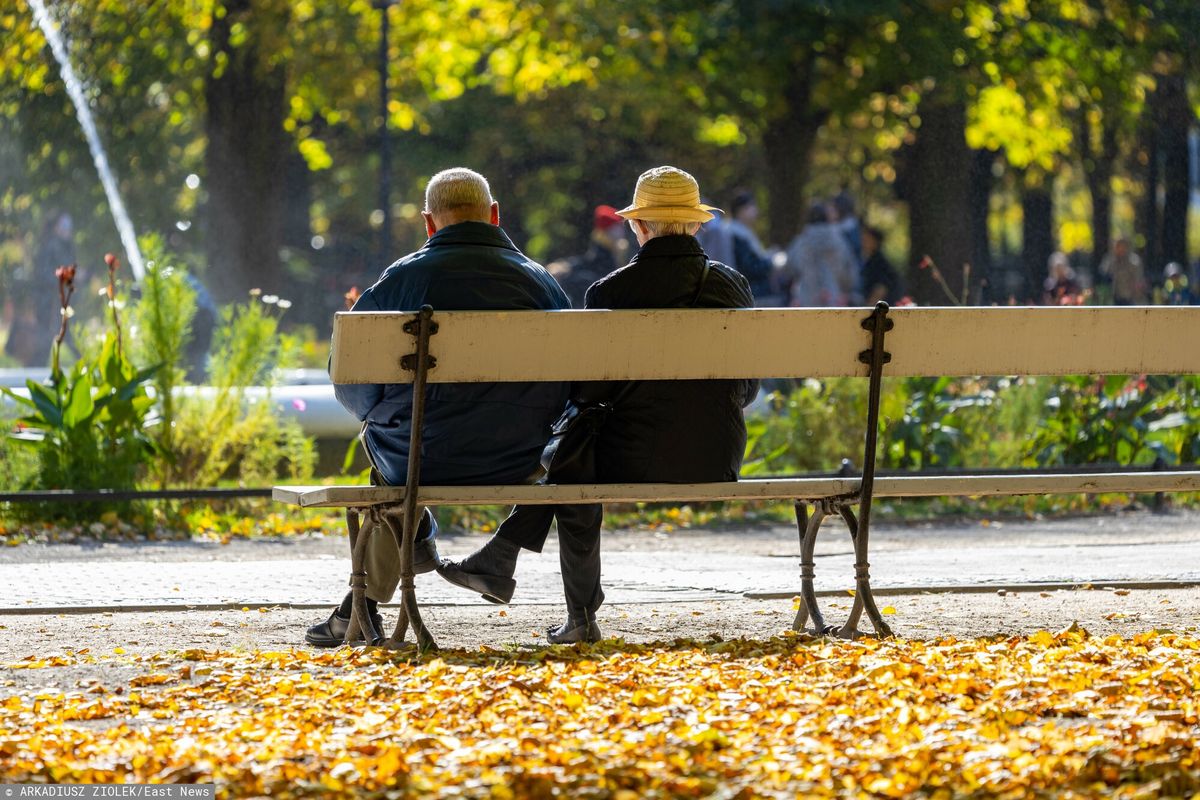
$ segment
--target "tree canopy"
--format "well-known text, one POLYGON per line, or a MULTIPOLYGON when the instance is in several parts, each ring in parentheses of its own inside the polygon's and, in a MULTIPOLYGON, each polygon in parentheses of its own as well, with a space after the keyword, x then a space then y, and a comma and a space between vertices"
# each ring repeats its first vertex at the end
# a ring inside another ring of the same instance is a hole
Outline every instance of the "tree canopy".
MULTIPOLYGON (((1048 2, 957 0, 773 0, 613 4, 590 0, 420 0, 319 3, 314 0, 79 0, 48 3, 67 41, 139 232, 161 232, 230 298, 254 285, 280 292, 312 286, 303 316, 322 320, 350 283, 369 282, 382 266, 422 239, 418 210, 423 180, 436 169, 463 163, 491 175, 511 232, 533 256, 550 260, 584 246, 592 205, 624 202, 638 173, 657 163, 677 163, 697 175, 708 197, 721 206, 738 187, 752 189, 767 213, 764 239, 782 246, 799 228, 807 201, 849 189, 872 220, 894 230, 892 255, 913 266, 926 252, 903 252, 949 243, 934 259, 981 263, 1002 260, 1015 218, 990 199, 1010 193, 1023 213, 1026 244, 1041 224, 1057 247, 1083 246, 1100 253, 1115 232, 1133 233, 1158 261, 1187 255, 1186 132, 1196 119, 1198 10, 1166 0, 1052 0, 1048 2), (391 253, 378 253, 380 130, 386 119, 391 145, 391 253), (972 237, 951 243, 962 222, 941 209, 976 207, 972 237), (382 15, 388 15, 387 108, 380 105, 382 15), (1184 174, 1184 200, 1158 201, 1157 185, 1172 186, 1184 174), (938 169, 966 177, 947 183, 938 169)), ((114 248, 107 208, 57 69, 26 0, 0 0, 6 35, 0 60, 0 264, 8 275, 31 259, 40 222, 53 208, 69 209, 80 223, 81 253, 114 248)))

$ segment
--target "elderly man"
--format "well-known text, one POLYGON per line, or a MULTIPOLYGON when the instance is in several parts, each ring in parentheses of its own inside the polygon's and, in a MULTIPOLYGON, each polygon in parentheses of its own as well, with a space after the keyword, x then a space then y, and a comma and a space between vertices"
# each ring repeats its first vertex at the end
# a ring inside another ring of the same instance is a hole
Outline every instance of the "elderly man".
MULTIPOLYGON (((549 310, 570 308, 566 295, 545 269, 522 254, 499 226, 499 208, 483 175, 458 167, 435 174, 427 184, 424 217, 429 239, 422 248, 392 264, 355 304, 352 311, 412 311, 426 304, 440 310, 479 310, 502 309, 549 310)), ((456 485, 520 483, 534 478, 540 470, 539 460, 554 421, 567 403, 567 385, 555 383, 430 384, 423 423, 421 482, 456 485)), ((339 401, 363 423, 362 442, 379 480, 391 486, 405 483, 410 432, 411 384, 395 385, 337 385, 334 390, 339 401)), ((366 561, 368 609, 379 626, 377 605, 391 600, 400 578, 399 552, 393 536, 372 535, 366 561)), ((317 646, 341 645, 350 620, 351 597, 349 593, 328 620, 307 630, 306 641, 317 646)), ((431 572, 441 564, 434 541, 436 530, 431 513, 426 509, 414 547, 414 572, 431 572)))
MULTIPOLYGON (((612 408, 595 440, 595 473, 584 474, 578 461, 551 461, 548 480, 553 483, 673 482, 696 483, 738 480, 747 437, 742 410, 757 393, 755 380, 698 380, 684 381, 589 382, 574 386, 571 399, 577 407, 605 404, 612 408)), ((708 259, 694 235, 715 209, 700 202, 699 187, 691 174, 666 165, 647 171, 638 180, 632 204, 616 213, 628 220, 641 248, 628 265, 595 282, 586 293, 585 306, 590 309, 703 308, 746 308, 754 304, 747 280, 733 268, 708 259)), ((492 602, 509 602, 516 584, 512 578, 521 548, 539 552, 553 520, 557 516, 561 564, 567 607, 567 622, 546 632, 551 643, 595 641, 602 637, 594 616, 604 598, 600 581, 600 540, 602 505, 519 506, 483 548, 460 562, 445 562, 439 572, 452 583, 477 591, 492 602)))

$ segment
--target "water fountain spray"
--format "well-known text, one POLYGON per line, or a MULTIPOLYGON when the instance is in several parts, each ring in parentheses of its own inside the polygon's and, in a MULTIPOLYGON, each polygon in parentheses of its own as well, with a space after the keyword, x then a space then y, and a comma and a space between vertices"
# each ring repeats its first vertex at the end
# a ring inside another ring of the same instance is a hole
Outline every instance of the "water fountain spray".
POLYGON ((133 226, 119 193, 115 176, 110 166, 81 84, 75 74, 66 47, 56 24, 49 14, 42 0, 29 0, 35 21, 45 36, 60 69, 60 73, 82 129, 106 195, 123 246, 136 281, 140 284, 144 275, 144 264, 133 226))

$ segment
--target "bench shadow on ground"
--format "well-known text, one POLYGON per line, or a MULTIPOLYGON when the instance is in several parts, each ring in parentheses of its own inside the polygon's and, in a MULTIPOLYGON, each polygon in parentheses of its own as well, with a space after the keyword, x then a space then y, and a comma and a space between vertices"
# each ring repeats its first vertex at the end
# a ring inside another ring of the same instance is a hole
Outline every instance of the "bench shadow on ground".
POLYGON ((421 652, 413 642, 405 642, 398 650, 383 647, 355 648, 359 653, 381 660, 429 662, 438 659, 449 665, 476 668, 557 662, 604 661, 618 657, 660 656, 670 654, 716 656, 730 658, 762 658, 772 656, 787 656, 798 648, 820 646, 847 641, 831 637, 821 637, 806 633, 788 633, 761 639, 742 637, 727 639, 712 637, 703 639, 679 638, 638 643, 628 642, 621 638, 611 638, 592 644, 481 646, 477 649, 448 648, 421 652))

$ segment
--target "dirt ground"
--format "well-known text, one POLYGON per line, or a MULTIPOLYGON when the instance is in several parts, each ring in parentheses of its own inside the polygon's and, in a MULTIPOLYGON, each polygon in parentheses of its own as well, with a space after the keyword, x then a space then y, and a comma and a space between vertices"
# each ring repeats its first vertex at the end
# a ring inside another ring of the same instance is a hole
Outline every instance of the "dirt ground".
MULTIPOLYGON (((138 659, 196 648, 207 650, 283 650, 309 647, 303 643, 304 628, 325 618, 326 612, 310 609, 275 608, 243 611, 183 611, 0 616, 0 696, 38 691, 72 691, 97 681, 111 686, 149 670, 138 659), (42 669, 13 669, 13 663, 55 655, 81 655, 66 666, 42 669)), ((1200 623, 1200 588, 1156 590, 1094 589, 1031 592, 922 594, 880 597, 879 602, 897 636, 927 640, 947 635, 962 638, 1019 635, 1044 630, 1056 631, 1077 623, 1096 636, 1131 635, 1156 629, 1195 633, 1200 623)), ((731 599, 697 602, 609 605, 602 608, 598 619, 605 635, 634 643, 669 642, 678 638, 767 638, 789 630, 795 611, 792 600, 731 599)), ((559 606, 443 606, 426 608, 422 614, 442 648, 534 648, 545 645, 545 629, 561 621, 559 606)), ((850 607, 851 597, 821 599, 828 622, 840 622, 850 607)), ((385 624, 394 624, 396 611, 385 607, 385 624)))

